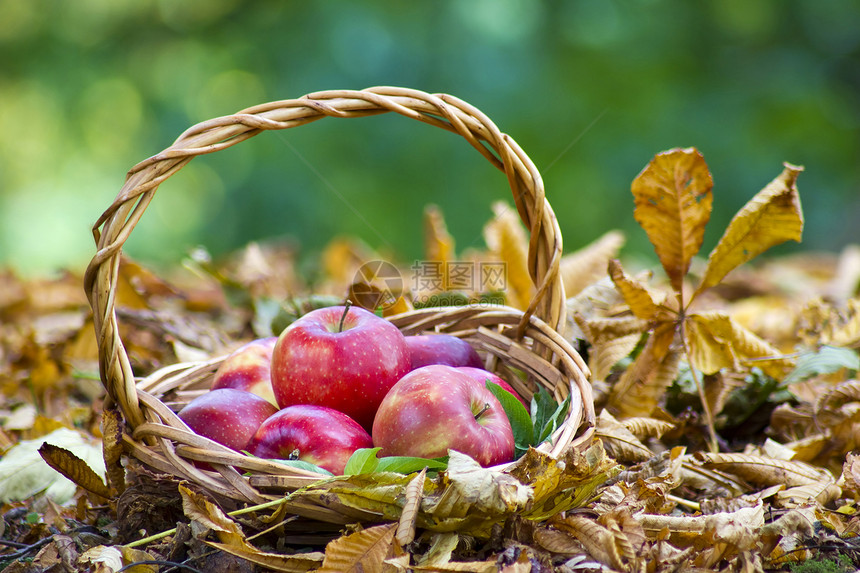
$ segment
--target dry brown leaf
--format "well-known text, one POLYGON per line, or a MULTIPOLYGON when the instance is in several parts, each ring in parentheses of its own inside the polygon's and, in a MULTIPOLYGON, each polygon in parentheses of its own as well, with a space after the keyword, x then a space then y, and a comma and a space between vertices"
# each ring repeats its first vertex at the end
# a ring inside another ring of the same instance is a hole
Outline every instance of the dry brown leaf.
POLYGON ((552 553, 567 555, 579 554, 582 550, 574 537, 562 531, 547 527, 538 527, 534 532, 534 541, 542 548, 552 553))
POLYGON ((619 418, 650 415, 676 376, 680 354, 671 347, 675 336, 675 323, 664 322, 657 325, 640 354, 622 375, 620 379, 612 388, 609 399, 609 407, 619 418))
POLYGON ((457 546, 460 540, 459 534, 455 532, 449 532, 434 534, 431 539, 430 546, 426 553, 419 558, 417 564, 424 566, 442 565, 448 563, 454 550, 457 546))
POLYGON ((95 494, 110 499, 110 491, 100 476, 83 460, 67 449, 45 442, 38 450, 41 456, 49 466, 77 485, 95 494))
POLYGON ((560 271, 566 296, 571 297, 575 296, 588 286, 596 282, 606 275, 606 271, 609 260, 616 257, 625 241, 623 233, 614 230, 605 234, 593 242, 584 247, 562 257, 560 264, 560 271))
POLYGON ((795 183, 799 174, 804 168, 786 164, 783 172, 747 203, 733 218, 719 242, 709 256, 707 266, 701 282, 693 295, 693 299, 702 291, 718 284, 730 271, 757 256, 771 247, 788 240, 800 241, 803 227, 803 218, 798 191, 795 183))
POLYGON ((635 203, 634 217, 646 232, 675 291, 680 293, 683 279, 693 257, 700 249, 703 241, 705 226, 710 217, 713 199, 712 194, 713 180, 702 155, 694 148, 680 149, 676 148, 657 154, 648 165, 634 180, 631 187, 635 203))
POLYGON ((596 436, 601 439, 608 454, 617 461, 632 463, 644 461, 652 457, 654 453, 643 444, 639 440, 633 433, 611 415, 605 408, 599 416, 597 421, 596 436))
POLYGON ((729 316, 721 312, 712 311, 693 314, 687 317, 684 325, 691 364, 698 370, 706 374, 713 374, 724 368, 738 371, 741 364, 753 365, 757 366, 770 376, 778 380, 783 378, 793 363, 774 347, 737 323, 729 316))
POLYGON ((241 526, 224 513, 220 508, 203 495, 192 490, 180 483, 179 490, 182 500, 182 506, 185 516, 190 520, 197 523, 207 529, 214 531, 223 544, 237 548, 241 551, 253 552, 257 551, 248 544, 242 531, 241 526))
POLYGON ((342 537, 331 542, 326 546, 325 557, 320 573, 382 573, 386 566, 385 560, 391 556, 397 524, 392 523, 371 527, 342 537))
POLYGON ((492 205, 494 217, 484 228, 484 236, 485 242, 495 258, 505 264, 506 272, 506 295, 508 304, 521 310, 525 310, 534 296, 534 286, 530 277, 528 258, 528 250, 529 240, 516 211, 503 202, 497 202, 492 205))
POLYGON ((665 433, 675 428, 675 424, 667 421, 649 417, 631 417, 620 420, 620 423, 636 437, 640 440, 651 438, 659 438, 665 433))
POLYGON ((660 310, 658 304, 653 298, 647 288, 636 280, 625 274, 619 261, 614 259, 609 261, 608 268, 608 272, 613 282, 629 306, 632 313, 638 318, 645 321, 650 321, 656 319, 660 310))
POLYGON ((842 495, 842 489, 833 483, 822 481, 822 482, 807 484, 788 488, 778 492, 776 495, 776 505, 785 508, 794 508, 810 504, 812 502, 817 502, 823 506, 828 505, 837 500, 842 495))
POLYGON ((742 374, 726 371, 722 371, 710 376, 705 376, 703 381, 705 398, 706 399, 710 410, 715 416, 722 411, 733 391, 746 385, 746 382, 742 374))
POLYGON ((549 523, 554 527, 563 531, 576 538, 583 546, 592 558, 614 569, 626 571, 627 567, 623 560, 623 555, 618 545, 615 533, 593 520, 579 516, 573 515, 562 518, 552 518, 549 523))
POLYGON ((102 445, 108 485, 118 493, 122 493, 125 489, 125 469, 122 465, 121 458, 124 450, 122 438, 123 430, 123 420, 118 410, 114 408, 107 408, 102 415, 102 445))
POLYGON ((589 355, 589 366, 594 380, 605 380, 615 365, 633 351, 647 329, 647 323, 635 317, 607 318, 594 318, 588 319, 576 313, 574 319, 591 347, 589 355))
POLYGON ((810 347, 815 347, 823 344, 840 347, 851 348, 860 348, 860 298, 855 297, 838 306, 818 298, 809 301, 801 312, 799 331, 799 335, 805 344, 810 347))
POLYGON ((835 482, 834 478, 828 471, 803 462, 780 460, 757 455, 734 453, 713 453, 697 452, 693 455, 695 460, 706 468, 712 468, 731 473, 751 483, 766 486, 783 484, 788 487, 801 486, 822 483, 826 484, 835 482))
POLYGON ((464 573, 495 573, 499 570, 495 558, 487 561, 463 562, 450 562, 438 565, 420 566, 410 566, 409 571, 433 573, 457 572, 464 573))
POLYGON ((659 515, 651 514, 637 514, 633 516, 653 539, 665 529, 673 533, 682 534, 678 536, 679 540, 685 539, 690 543, 697 541, 703 533, 710 532, 721 541, 733 544, 742 549, 748 549, 756 543, 758 529, 764 525, 764 505, 760 503, 753 507, 742 508, 732 512, 723 512, 715 514, 691 516, 659 515))
POLYGON ((438 499, 428 503, 428 511, 438 518, 463 517, 475 511, 491 515, 506 515, 524 508, 533 498, 533 489, 523 484, 511 475, 482 467, 472 458, 454 450, 449 450, 447 477, 450 483, 446 492, 438 499))
POLYGON ((296 554, 284 554, 265 552, 261 551, 247 543, 240 544, 222 543, 207 541, 207 545, 264 567, 271 570, 286 573, 303 573, 307 571, 316 570, 323 562, 324 554, 320 552, 312 552, 296 554))
POLYGON ((410 481, 405 490, 404 495, 405 499, 401 516, 396 533, 397 542, 402 546, 409 545, 414 539, 417 516, 419 511, 423 493, 427 468, 425 467, 410 481))

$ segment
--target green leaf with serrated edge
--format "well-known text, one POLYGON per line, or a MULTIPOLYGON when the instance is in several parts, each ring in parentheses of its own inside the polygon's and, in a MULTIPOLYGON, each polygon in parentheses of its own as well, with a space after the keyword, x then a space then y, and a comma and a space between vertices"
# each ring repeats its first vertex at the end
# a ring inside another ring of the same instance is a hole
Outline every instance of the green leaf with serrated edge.
POLYGON ((388 457, 379 458, 376 472, 392 472, 408 474, 420 471, 426 467, 430 471, 441 471, 447 469, 447 457, 431 459, 405 456, 390 456, 388 457))
POLYGON ((516 449, 524 452, 531 445, 534 438, 532 421, 528 413, 522 403, 517 398, 497 384, 487 380, 485 383, 487 388, 500 402, 511 424, 516 449))
POLYGON ((357 450, 351 455, 346 464, 343 473, 345 475, 354 475, 358 474, 371 473, 375 471, 379 462, 376 454, 383 448, 378 447, 374 448, 361 448, 357 450))
POLYGON ((570 403, 570 397, 568 396, 562 403, 558 405, 552 415, 548 418, 546 422, 538 433, 539 438, 536 441, 534 445, 538 445, 548 439, 552 433, 556 431, 566 416, 570 403))

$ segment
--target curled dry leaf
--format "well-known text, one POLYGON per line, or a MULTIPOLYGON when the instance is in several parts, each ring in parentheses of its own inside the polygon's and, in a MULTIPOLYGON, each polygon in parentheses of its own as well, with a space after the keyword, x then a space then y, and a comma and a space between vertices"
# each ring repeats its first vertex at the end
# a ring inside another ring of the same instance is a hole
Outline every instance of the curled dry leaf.
POLYGON ((676 376, 680 354, 673 346, 676 332, 674 323, 665 322, 657 325, 640 353, 613 387, 609 399, 609 408, 619 417, 647 416, 651 414, 676 376))
POLYGON ((593 520, 579 516, 573 515, 571 516, 553 518, 548 522, 554 527, 577 539, 592 558, 616 570, 627 571, 628 567, 626 562, 634 556, 625 553, 630 548, 620 531, 613 531, 593 520))
POLYGON ((339 538, 326 545, 325 558, 319 573, 382 573, 386 567, 385 560, 393 556, 397 524, 392 523, 368 528, 339 538))
POLYGON ((653 297, 645 285, 627 275, 623 270, 619 261, 614 259, 609 261, 608 268, 609 275, 618 290, 622 295, 634 316, 644 321, 651 321, 657 318, 660 311, 659 303, 655 301, 653 297))
POLYGON ((647 460, 655 454, 648 448, 623 424, 618 421, 606 410, 602 410, 597 421, 596 435, 602 440, 608 454, 618 461, 635 463, 647 460))
POLYGON ((605 380, 615 365, 622 359, 629 355, 635 349, 647 328, 647 322, 635 317, 607 318, 594 318, 588 319, 576 313, 574 319, 591 346, 588 365, 594 380, 605 380))
POLYGON ((649 417, 631 417, 620 420, 620 423, 636 437, 640 440, 651 438, 659 438, 665 433, 675 428, 675 424, 667 421, 649 417))
POLYGON ((714 453, 696 452, 692 457, 705 468, 717 469, 734 474, 744 480, 757 485, 768 486, 782 484, 788 487, 802 486, 821 483, 828 484, 835 483, 835 479, 827 470, 818 468, 804 462, 780 460, 757 455, 733 453, 714 453))
POLYGON ((690 360, 695 368, 706 374, 713 374, 724 368, 738 371, 741 364, 754 364, 770 376, 778 380, 783 379, 793 363, 777 349, 740 325, 724 313, 712 311, 693 314, 687 317, 684 325, 690 360))
POLYGON ((443 565, 449 563, 453 552, 457 546, 460 540, 459 534, 455 532, 447 532, 434 534, 431 539, 430 546, 426 553, 419 557, 416 564, 422 566, 434 566, 443 565))
POLYGON ((733 218, 719 242, 709 256, 706 270, 694 296, 707 288, 717 285, 730 271, 772 247, 787 240, 800 241, 803 227, 803 220, 796 180, 803 168, 791 165, 786 163, 784 171, 746 204, 733 218))
POLYGON ((396 534, 397 541, 401 546, 405 546, 413 541, 415 536, 415 528, 418 514, 423 494, 427 468, 424 468, 411 480, 405 490, 405 499, 403 508, 396 534))
POLYGON ((105 498, 110 498, 110 492, 103 480, 86 462, 67 449, 45 442, 39 449, 39 453, 49 466, 77 485, 90 492, 105 498))

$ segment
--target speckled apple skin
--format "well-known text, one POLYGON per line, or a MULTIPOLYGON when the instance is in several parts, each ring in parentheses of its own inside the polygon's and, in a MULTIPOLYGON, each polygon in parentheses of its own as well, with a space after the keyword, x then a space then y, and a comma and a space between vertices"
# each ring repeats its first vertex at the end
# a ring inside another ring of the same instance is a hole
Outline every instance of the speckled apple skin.
POLYGON ((222 388, 200 395, 178 412, 178 416, 196 433, 238 451, 244 450, 255 433, 262 423, 278 410, 275 406, 260 396, 246 391, 229 388, 222 388))
POLYGON ((411 456, 434 458, 447 455, 449 448, 467 454, 486 467, 512 461, 514 454, 514 438, 510 423, 500 403, 484 386, 457 368, 444 365, 430 365, 412 371, 401 379, 389 392, 378 409, 372 431, 374 446, 382 448, 380 456, 411 456), (474 415, 489 404, 489 409, 476 420, 474 415))
POLYGON ((248 445, 248 452, 258 457, 269 459, 289 459, 292 453, 297 450, 299 459, 319 466, 337 475, 342 474, 346 463, 356 449, 372 447, 372 440, 369 434, 356 422, 345 414, 326 407, 310 405, 295 405, 283 409, 263 422, 248 445))
POLYGON ((312 311, 295 321, 279 337, 272 357, 272 377, 275 396, 281 408, 298 404, 310 404, 326 406, 347 414, 367 430, 371 428, 376 409, 388 391, 410 368, 410 358, 403 334, 391 323, 361 308, 351 307, 345 319, 342 332, 336 332, 344 307, 327 307, 312 311))
POLYGON ((466 367, 483 368, 483 363, 475 349, 465 340, 448 334, 429 334, 425 335, 406 336, 406 341, 410 351, 411 365, 412 369, 433 364, 441 364, 458 367, 466 367))
POLYGON ((249 342, 237 349, 224 360, 214 375, 211 389, 232 388, 248 391, 257 394, 277 406, 271 382, 271 364, 273 351, 277 341, 277 337, 268 337, 249 342))
POLYGON ((487 380, 498 385, 515 396, 524 406, 527 412, 530 410, 530 404, 525 401, 513 388, 509 383, 497 375, 481 368, 465 367, 459 367, 458 370, 463 371, 484 386, 487 380))

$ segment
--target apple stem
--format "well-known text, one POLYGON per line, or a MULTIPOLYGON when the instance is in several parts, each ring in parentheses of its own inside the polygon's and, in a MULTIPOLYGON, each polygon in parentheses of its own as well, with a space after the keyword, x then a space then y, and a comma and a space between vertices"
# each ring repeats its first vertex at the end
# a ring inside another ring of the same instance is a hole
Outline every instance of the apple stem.
POLYGON ((490 405, 489 403, 485 403, 482 409, 474 415, 475 420, 481 419, 479 418, 490 409, 490 405))
POLYGON ((289 455, 287 459, 290 460, 298 460, 300 457, 300 453, 299 449, 294 449, 289 455))
POLYGON ((353 303, 348 299, 346 299, 344 305, 344 310, 339 322, 337 333, 342 332, 345 319, 349 310, 353 303))

